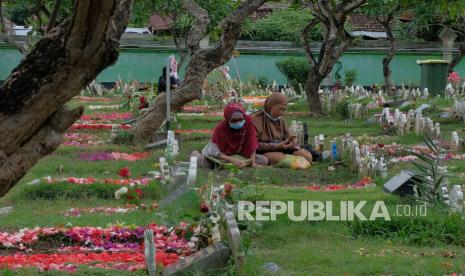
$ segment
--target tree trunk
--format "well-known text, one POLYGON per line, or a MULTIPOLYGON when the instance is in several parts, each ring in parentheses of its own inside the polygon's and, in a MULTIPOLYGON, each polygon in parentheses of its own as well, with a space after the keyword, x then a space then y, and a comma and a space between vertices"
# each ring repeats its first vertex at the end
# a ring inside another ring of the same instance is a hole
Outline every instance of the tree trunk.
POLYGON ((449 64, 448 68, 448 72, 451 73, 452 73, 456 65, 459 64, 465 54, 465 43, 461 43, 463 44, 460 44, 458 49, 459 51, 453 58, 449 64))
POLYGON ((49 32, 54 26, 55 28, 55 23, 56 23, 62 0, 55 0, 54 3, 52 12, 49 18, 49 21, 47 25, 46 32, 49 32))
POLYGON ((366 1, 364 0, 355 0, 353 1, 343 1, 337 5, 335 2, 323 1, 316 1, 318 2, 308 1, 307 3, 312 12, 314 18, 310 20, 309 24, 302 30, 301 38, 306 56, 311 68, 306 84, 306 88, 307 99, 311 112, 322 114, 322 110, 318 92, 320 84, 325 77, 330 74, 334 65, 346 50, 353 39, 344 27, 348 14, 366 1), (313 54, 308 39, 308 34, 311 29, 315 27, 319 22, 323 36, 323 42, 320 49, 318 61, 313 54))
POLYGON ((104 69, 115 62, 118 56, 119 48, 119 40, 127 25, 130 15, 132 0, 103 0, 99 1, 85 0, 76 0, 74 4, 74 14, 71 20, 55 28, 38 42, 30 53, 13 71, 0 88, 0 132, 2 136, 0 143, 0 197, 12 188, 39 159, 55 150, 61 142, 63 133, 79 118, 83 110, 82 106, 70 111, 64 104, 77 94, 104 69))
POLYGON ((313 69, 311 69, 307 78, 305 89, 308 104, 310 111, 314 113, 321 114, 322 112, 321 102, 318 94, 320 85, 324 77, 321 76, 317 70, 313 69))
MULTIPOLYGON (((170 31, 177 51, 180 57, 177 67, 178 72, 181 70, 184 63, 186 59, 187 55, 187 49, 183 49, 181 46, 180 40, 176 32, 176 30, 174 27, 170 27, 170 31)), ((172 18, 172 22, 175 22, 176 18, 172 18)))
MULTIPOLYGON (((248 0, 241 3, 239 7, 223 20, 219 25, 223 30, 219 43, 214 49, 199 49, 199 42, 206 34, 207 26, 209 22, 208 14, 194 2, 189 0, 185 0, 185 7, 195 16, 196 20, 189 34, 187 41, 188 48, 191 54, 191 59, 187 67, 185 78, 181 86, 171 94, 170 109, 175 110, 196 99, 200 99, 202 95, 202 87, 208 73, 214 69, 226 63, 231 57, 235 44, 241 33, 241 24, 249 15, 263 4, 266 0, 248 0)), ((166 93, 163 93, 155 99, 148 112, 141 117, 135 128, 135 138, 134 142, 138 144, 147 143, 166 118, 166 93)))
POLYGON ((391 74, 390 63, 394 57, 396 50, 395 38, 391 30, 390 23, 390 22, 393 17, 391 16, 390 15, 386 21, 379 21, 383 26, 387 34, 388 39, 390 44, 390 48, 386 55, 383 59, 382 63, 383 63, 384 88, 385 93, 389 94, 387 95, 392 95, 392 89, 393 85, 391 77, 391 74))

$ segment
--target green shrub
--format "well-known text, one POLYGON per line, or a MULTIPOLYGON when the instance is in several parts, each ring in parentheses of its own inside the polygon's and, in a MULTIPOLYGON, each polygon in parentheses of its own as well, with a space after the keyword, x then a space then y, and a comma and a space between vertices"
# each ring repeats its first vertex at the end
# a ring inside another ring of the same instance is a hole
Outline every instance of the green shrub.
POLYGON ((403 216, 397 217, 391 217, 391 221, 382 220, 368 221, 353 221, 349 223, 349 227, 351 234, 356 238, 363 236, 374 237, 380 237, 408 245, 425 246, 435 246, 443 244, 452 244, 461 246, 465 246, 465 221, 457 214, 439 214, 430 215, 429 213, 427 217, 407 217, 403 216))
MULTIPOLYGON (((40 199, 53 200, 60 198, 68 199, 85 198, 115 199, 115 191, 121 188, 123 186, 108 184, 85 184, 81 185, 66 183, 55 183, 53 184, 47 184, 29 185, 25 186, 21 192, 20 197, 32 200, 40 199)), ((155 199, 160 198, 163 188, 160 183, 156 182, 157 183, 151 183, 147 186, 139 186, 143 192, 142 198, 146 198, 155 199)))
POLYGON ((266 76, 262 76, 260 77, 259 77, 257 81, 258 81, 258 83, 262 88, 269 84, 269 80, 266 76))
POLYGON ((345 77, 344 81, 346 86, 351 86, 353 85, 357 78, 357 70, 355 69, 344 70, 345 77))
POLYGON ((341 101, 343 102, 337 102, 335 108, 336 113, 341 115, 343 119, 349 119, 349 114, 348 103, 345 101, 341 101))
MULTIPOLYGON (((301 45, 300 33, 312 18, 311 14, 308 10, 296 9, 283 9, 281 10, 277 10, 266 17, 255 22, 252 27, 252 40, 261 41, 285 41, 292 42, 298 45, 301 45)), ((321 34, 319 28, 314 28, 309 34, 309 40, 321 40, 321 34)))
POLYGON ((113 138, 112 141, 113 144, 120 144, 127 145, 131 144, 134 138, 134 133, 132 132, 127 131, 119 130, 116 135, 117 136, 113 138))
POLYGON ((276 62, 276 65, 279 71, 284 75, 285 75, 289 83, 293 86, 296 91, 299 91, 298 83, 301 83, 304 87, 310 70, 310 66, 305 58, 289 58, 284 60, 276 62))

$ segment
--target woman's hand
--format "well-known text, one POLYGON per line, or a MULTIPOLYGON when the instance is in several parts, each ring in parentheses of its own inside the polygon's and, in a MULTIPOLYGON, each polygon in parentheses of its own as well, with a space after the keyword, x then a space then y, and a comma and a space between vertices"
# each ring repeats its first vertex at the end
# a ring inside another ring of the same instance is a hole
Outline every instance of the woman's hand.
POLYGON ((254 163, 250 166, 253 168, 261 168, 264 166, 254 163))
POLYGON ((231 162, 233 165, 240 169, 244 168, 245 166, 246 168, 246 165, 244 161, 236 160, 237 159, 232 159, 231 162))
POLYGON ((296 144, 288 139, 286 139, 286 140, 282 142, 277 145, 278 149, 286 150, 291 149, 296 149, 298 148, 296 144))

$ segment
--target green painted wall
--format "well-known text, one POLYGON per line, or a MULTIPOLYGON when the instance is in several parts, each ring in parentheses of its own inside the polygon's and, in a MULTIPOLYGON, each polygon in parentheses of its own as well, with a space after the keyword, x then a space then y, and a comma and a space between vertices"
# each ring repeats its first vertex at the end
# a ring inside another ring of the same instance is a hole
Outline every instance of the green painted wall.
MULTIPOLYGON (((164 51, 134 49, 123 49, 116 64, 108 68, 98 76, 98 80, 108 82, 115 81, 120 77, 124 80, 133 79, 137 79, 141 81, 147 81, 158 80, 161 71, 167 56, 172 52, 164 51)), ((284 54, 269 54, 242 53, 237 59, 237 62, 242 79, 249 79, 254 76, 256 77, 265 76, 271 81, 276 79, 278 83, 286 83, 285 77, 276 69, 275 62, 293 56, 300 56, 302 55, 284 54)), ((366 53, 346 53, 341 60, 343 67, 341 74, 347 69, 357 69, 358 75, 357 84, 365 85, 369 85, 373 83, 380 83, 383 81, 381 64, 383 57, 383 53, 377 53, 370 52, 366 53)), ((414 54, 397 54, 392 63, 393 78, 396 84, 411 83, 416 85, 420 85, 420 67, 416 64, 416 60, 429 59, 438 59, 441 55, 427 54, 418 55, 414 54)), ((15 66, 20 62, 21 57, 18 51, 10 48, 0 48, 0 80, 4 80, 15 66)), ((460 75, 465 76, 465 61, 462 61, 456 68, 460 75)), ((231 76, 236 77, 236 72, 233 64, 230 60, 227 65, 230 67, 230 72, 231 76)))

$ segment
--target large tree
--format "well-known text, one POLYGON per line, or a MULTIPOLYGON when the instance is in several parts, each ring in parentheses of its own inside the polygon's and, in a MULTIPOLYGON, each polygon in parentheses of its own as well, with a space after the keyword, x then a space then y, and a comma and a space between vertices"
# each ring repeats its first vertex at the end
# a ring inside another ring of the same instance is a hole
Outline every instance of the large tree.
MULTIPOLYGON (((178 65, 178 69, 182 68, 184 63, 188 57, 189 53, 187 46, 187 37, 195 19, 189 11, 183 7, 183 0, 152 0, 151 11, 160 16, 165 20, 169 20, 172 24, 169 24, 169 30, 171 35, 180 59, 178 65)), ((206 33, 211 34, 215 32, 218 26, 218 23, 238 5, 230 0, 198 0, 195 2, 209 14, 209 22, 206 33)))
POLYGON ((390 47, 382 61, 384 81, 384 92, 390 93, 392 89, 393 85, 391 77, 391 73, 390 64, 395 55, 396 49, 396 43, 392 28, 395 23, 394 20, 400 13, 406 10, 408 3, 408 1, 398 0, 368 0, 368 4, 363 7, 362 12, 367 15, 371 16, 382 25, 387 35, 387 38, 390 44, 390 47))
MULTIPOLYGON (((184 7, 196 18, 187 38, 187 43, 191 58, 186 70, 185 78, 181 86, 172 93, 170 104, 171 109, 176 109, 196 99, 200 99, 202 95, 201 90, 205 79, 208 73, 214 69, 224 64, 230 59, 236 43, 241 33, 242 28, 242 24, 250 14, 259 8, 267 0, 248 0, 243 2, 231 13, 221 21, 220 27, 223 31, 219 41, 216 46, 210 49, 200 49, 199 42, 207 35, 210 18, 209 13, 193 0, 184 0, 184 7)), ((151 138, 166 118, 166 93, 163 93, 155 99, 148 112, 142 116, 135 128, 135 143, 145 143, 151 138)))
POLYGON ((73 17, 53 29, 41 39, 27 56, 12 72, 0 88, 0 197, 9 191, 39 159, 55 150, 62 141, 62 134, 82 115, 83 107, 71 109, 64 105, 99 74, 104 69, 115 62, 119 53, 119 40, 127 25, 130 15, 132 0, 75 0, 73 17))
POLYGON ((309 106, 311 112, 322 114, 321 104, 318 92, 320 84, 326 76, 330 74, 334 65, 346 50, 354 38, 349 34, 345 28, 347 17, 351 12, 361 6, 366 0, 339 1, 313 0, 306 2, 314 17, 303 30, 301 34, 301 38, 306 56, 311 68, 309 72, 305 88, 309 106), (321 30, 323 39, 319 53, 318 60, 314 55, 311 48, 308 33, 319 24, 321 30))

